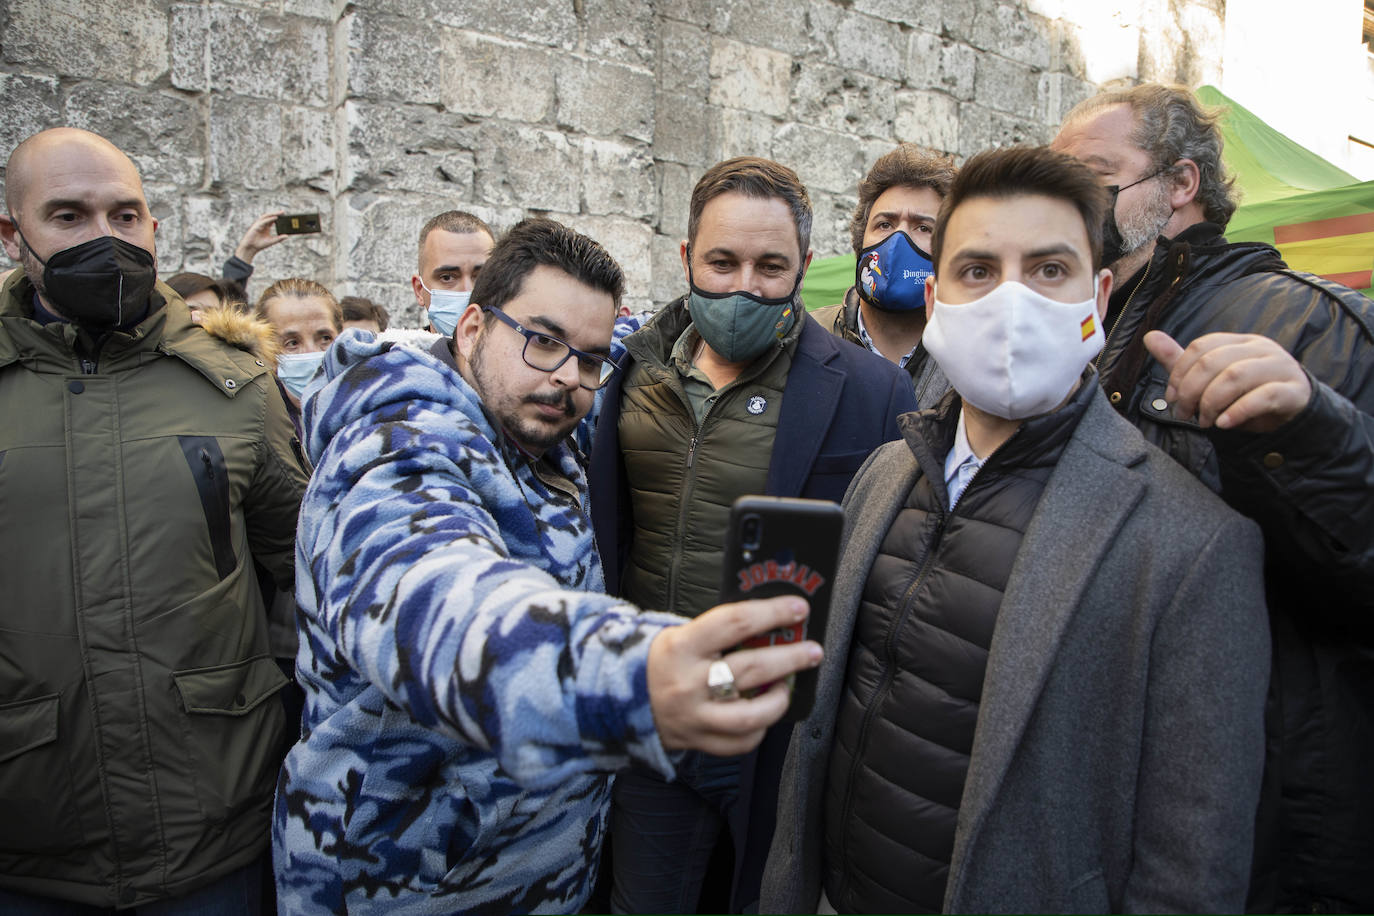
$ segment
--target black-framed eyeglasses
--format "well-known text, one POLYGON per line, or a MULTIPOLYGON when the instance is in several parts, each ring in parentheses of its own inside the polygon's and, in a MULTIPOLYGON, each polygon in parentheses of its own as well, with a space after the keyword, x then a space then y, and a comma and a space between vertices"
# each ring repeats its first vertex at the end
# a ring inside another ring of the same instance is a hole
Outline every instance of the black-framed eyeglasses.
POLYGON ((581 387, 594 391, 604 387, 611 379, 618 367, 607 357, 589 353, 574 348, 559 338, 546 333, 526 328, 499 308, 485 305, 481 308, 526 338, 521 357, 527 365, 537 370, 552 372, 557 370, 571 357, 576 356, 581 387))
POLYGON ((1120 192, 1157 177, 1166 173, 1172 170, 1173 166, 1166 166, 1129 184, 1124 186, 1112 185, 1107 185, 1106 189, 1109 193, 1114 204, 1120 192))

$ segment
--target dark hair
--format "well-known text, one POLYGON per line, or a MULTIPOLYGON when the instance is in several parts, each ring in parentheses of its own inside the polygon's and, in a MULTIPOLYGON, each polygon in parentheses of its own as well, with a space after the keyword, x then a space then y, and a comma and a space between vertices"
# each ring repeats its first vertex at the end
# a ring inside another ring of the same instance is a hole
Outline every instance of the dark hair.
POLYGON ((243 311, 248 311, 247 296, 242 286, 237 282, 224 278, 216 279, 206 275, 190 272, 183 272, 166 279, 167 284, 184 299, 207 290, 211 291, 215 294, 221 305, 233 305, 243 311))
POLYGON ((338 302, 330 290, 316 281, 303 278, 286 278, 275 282, 260 295, 255 307, 255 316, 271 324, 266 305, 274 298, 301 298, 318 297, 324 299, 328 304, 333 324, 336 332, 342 332, 342 311, 338 302))
POLYGON ((962 166, 941 206, 932 240, 932 255, 935 273, 938 277, 946 226, 951 215, 964 201, 980 198, 1008 198, 1029 195, 1040 195, 1068 202, 1077 208, 1084 222, 1094 270, 1100 269, 1103 249, 1103 223, 1109 203, 1109 196, 1097 175, 1074 157, 1043 147, 1017 146, 985 151, 975 155, 962 166))
POLYGON ((500 308, 520 294, 526 277, 538 266, 548 266, 561 270, 586 286, 611 296, 614 308, 618 309, 625 285, 622 270, 608 252, 595 240, 555 221, 544 218, 532 218, 521 221, 497 242, 481 272, 477 276, 471 295, 471 303, 500 308))
POLYGON ((752 198, 781 199, 791 211, 798 237, 800 258, 804 259, 808 250, 813 217, 811 203, 806 189, 792 169, 771 160, 755 157, 738 157, 718 163, 710 168, 697 183, 691 195, 688 231, 688 248, 694 244, 703 210, 708 202, 725 193, 736 192, 752 198))
POLYGON ((386 309, 369 299, 355 296, 344 296, 339 301, 343 321, 372 321, 376 322, 380 330, 386 330, 389 322, 389 316, 386 309))
POLYGON ((1234 179, 1228 172, 1222 159, 1223 139, 1219 126, 1224 109, 1203 107, 1191 91, 1181 86, 1143 84, 1126 89, 1105 92, 1079 103, 1065 117, 1064 124, 1092 116, 1105 109, 1117 105, 1128 105, 1134 116, 1135 128, 1129 141, 1150 156, 1155 171, 1171 172, 1179 159, 1190 159, 1199 169, 1199 187, 1195 198, 1202 207, 1204 219, 1225 228, 1237 207, 1234 190, 1234 179))
POLYGON ((422 254, 425 241, 432 231, 442 230, 457 234, 476 233, 484 233, 490 238, 495 239, 495 235, 487 223, 478 217, 466 211, 450 210, 436 215, 425 223, 420 232, 419 239, 419 250, 422 254))
POLYGON ((856 256, 863 248, 863 239, 874 201, 891 187, 930 188, 942 199, 947 195, 956 173, 952 157, 927 155, 914 145, 904 143, 881 157, 876 161, 858 187, 858 201, 850 223, 851 241, 856 256))

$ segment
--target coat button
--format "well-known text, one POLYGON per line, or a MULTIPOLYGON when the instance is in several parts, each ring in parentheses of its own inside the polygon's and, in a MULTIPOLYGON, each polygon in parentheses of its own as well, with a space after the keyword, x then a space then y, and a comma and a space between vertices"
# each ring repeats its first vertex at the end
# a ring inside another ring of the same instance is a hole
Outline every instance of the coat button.
POLYGON ((70 392, 74 394, 81 394, 84 390, 84 384, 80 381, 76 381, 74 380, 69 383, 68 387, 70 392))
POLYGON ((822 738, 822 729, 818 726, 813 728, 811 733, 813 738, 818 740, 822 738))
POLYGON ((1119 391, 1117 392, 1112 392, 1109 397, 1109 400, 1111 404, 1115 405, 1120 403, 1122 399, 1122 395, 1119 391))
POLYGON ((241 707, 245 706, 247 701, 244 693, 241 692, 236 695, 234 702, 237 707, 241 707))
POLYGON ((255 364, 260 367, 265 367, 265 362, 260 359, 255 359, 255 364))
POLYGON ((1285 459, 1279 452, 1270 452, 1265 455, 1262 460, 1263 466, 1271 471, 1279 468, 1284 464, 1285 459))
POLYGON ((224 382, 225 387, 229 389, 234 389, 236 386, 236 382, 232 379, 225 379, 224 382))
POLYGON ((1151 403, 1152 409, 1162 412, 1168 409, 1168 402, 1163 398, 1154 398, 1151 403))

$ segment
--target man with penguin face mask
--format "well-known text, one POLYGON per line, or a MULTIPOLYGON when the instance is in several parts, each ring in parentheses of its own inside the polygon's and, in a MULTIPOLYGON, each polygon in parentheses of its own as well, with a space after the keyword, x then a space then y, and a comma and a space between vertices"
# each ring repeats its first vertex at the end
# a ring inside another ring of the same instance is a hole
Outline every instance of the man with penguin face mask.
POLYGON ((902 144, 877 160, 858 187, 858 200, 850 224, 851 240, 856 255, 855 282, 841 303, 812 311, 812 317, 837 336, 864 347, 908 371, 920 408, 934 406, 949 388, 947 380, 920 342, 926 324, 924 288, 931 271, 930 247, 937 211, 956 173, 950 158, 927 155, 911 144, 902 144))

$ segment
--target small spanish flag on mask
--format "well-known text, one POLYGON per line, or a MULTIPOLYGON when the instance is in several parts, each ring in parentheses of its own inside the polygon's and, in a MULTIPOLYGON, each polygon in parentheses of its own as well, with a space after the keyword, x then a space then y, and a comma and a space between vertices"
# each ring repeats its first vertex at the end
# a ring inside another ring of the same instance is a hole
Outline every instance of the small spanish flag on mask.
POLYGON ((1096 330, 1095 315, 1089 315, 1080 324, 1082 335, 1082 341, 1087 341, 1093 336, 1096 330))

